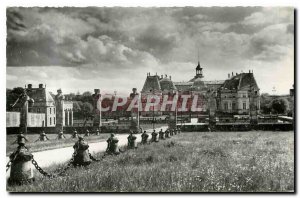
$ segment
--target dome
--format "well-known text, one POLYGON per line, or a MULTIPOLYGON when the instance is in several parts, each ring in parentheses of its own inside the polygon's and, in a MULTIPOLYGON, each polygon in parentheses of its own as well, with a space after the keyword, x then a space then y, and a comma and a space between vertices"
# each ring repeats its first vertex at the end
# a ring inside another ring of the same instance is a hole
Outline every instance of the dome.
POLYGON ((207 87, 204 83, 200 78, 196 78, 198 79, 195 79, 192 86, 191 85, 191 90, 194 91, 202 91, 207 89, 207 87))

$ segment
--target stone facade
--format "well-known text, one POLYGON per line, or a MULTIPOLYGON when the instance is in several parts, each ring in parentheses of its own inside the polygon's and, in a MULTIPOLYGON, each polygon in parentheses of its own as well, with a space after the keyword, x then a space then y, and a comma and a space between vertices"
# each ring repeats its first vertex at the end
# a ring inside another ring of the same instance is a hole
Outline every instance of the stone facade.
MULTIPOLYGON (((55 115, 56 108, 54 99, 43 84, 39 84, 38 88, 34 88, 33 89, 32 84, 28 84, 26 90, 28 96, 34 100, 34 104, 28 107, 28 112, 31 113, 41 114, 45 114, 45 120, 42 124, 42 126, 47 127, 54 127, 56 124, 56 113, 55 115)), ((22 104, 17 104, 13 109, 13 111, 21 112, 22 107, 20 105, 22 104)), ((25 116, 20 116, 23 117, 25 116)))
MULTIPOLYGON (((193 97, 198 96, 198 102, 202 107, 202 111, 212 116, 217 113, 226 114, 246 114, 256 117, 260 109, 260 97, 259 88, 254 77, 253 72, 244 73, 228 75, 228 79, 224 80, 208 81, 203 80, 204 76, 203 73, 203 69, 198 61, 196 68, 196 75, 188 81, 184 82, 173 82, 171 78, 163 75, 159 76, 157 74, 152 76, 148 73, 141 93, 144 98, 150 94, 154 94, 161 98, 165 95, 171 95, 176 93, 180 95, 190 95, 193 97)), ((161 106, 157 105, 154 110, 158 110, 161 106)))

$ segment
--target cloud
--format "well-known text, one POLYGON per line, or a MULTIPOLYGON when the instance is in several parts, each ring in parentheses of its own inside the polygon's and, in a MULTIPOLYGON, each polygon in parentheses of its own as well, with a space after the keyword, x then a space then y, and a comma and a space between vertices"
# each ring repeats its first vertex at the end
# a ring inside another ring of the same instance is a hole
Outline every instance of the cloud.
POLYGON ((261 11, 252 13, 250 16, 246 17, 244 21, 243 22, 244 24, 258 26, 275 24, 282 23, 293 23, 294 21, 294 12, 293 8, 289 7, 284 8, 284 7, 279 8, 273 7, 271 8, 265 8, 261 11))
POLYGON ((271 25, 264 28, 260 31, 254 34, 251 38, 248 51, 246 52, 248 57, 252 57, 253 59, 257 59, 266 61, 270 61, 272 62, 282 58, 289 52, 289 49, 293 49, 294 37, 294 35, 292 34, 287 33, 290 26, 287 24, 277 24, 275 25, 271 25))
MULTIPOLYGON (((9 72, 14 76, 12 71, 19 75, 31 73, 22 67, 29 67, 32 72, 38 72, 39 68, 45 70, 49 81, 54 82, 61 78, 72 82, 85 80, 91 83, 96 83, 94 79, 102 82, 111 79, 122 82, 122 86, 126 84, 131 87, 138 83, 144 84, 142 79, 146 72, 170 73, 174 79, 190 79, 194 74, 194 67, 197 62, 198 50, 201 64, 205 67, 206 77, 212 79, 222 78, 232 71, 246 69, 253 63, 260 63, 271 69, 273 64, 277 64, 286 59, 292 59, 290 52, 293 52, 294 32, 293 8, 236 7, 219 7, 199 8, 195 7, 173 8, 99 8, 95 7, 81 8, 64 7, 60 8, 14 8, 7 8, 7 68, 19 67, 9 72), (61 75, 55 75, 57 68, 62 72, 68 72, 67 79, 61 75), (131 80, 122 79, 124 74, 135 75, 131 80)), ((41 76, 37 75, 38 79, 42 80, 41 76)))

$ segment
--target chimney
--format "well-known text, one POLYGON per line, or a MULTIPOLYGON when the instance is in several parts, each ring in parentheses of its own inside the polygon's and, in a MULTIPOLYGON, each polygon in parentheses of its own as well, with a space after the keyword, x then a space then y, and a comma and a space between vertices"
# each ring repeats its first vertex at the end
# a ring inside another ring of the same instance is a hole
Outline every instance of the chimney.
POLYGON ((167 74, 165 74, 166 79, 167 78, 167 74))
POLYGON ((43 88, 43 84, 39 84, 39 88, 43 88))
POLYGON ((235 74, 238 75, 238 73, 235 74))
POLYGON ((171 81, 171 74, 169 77, 171 81))
POLYGON ((250 69, 249 72, 250 73, 251 73, 250 69))
POLYGON ((161 75, 161 79, 163 79, 163 75, 161 75))
POLYGON ((32 89, 32 84, 28 84, 28 89, 32 89))
POLYGON ((232 71, 232 76, 233 78, 234 74, 232 71))
POLYGON ((100 94, 100 89, 94 89, 94 91, 95 95, 100 94))
POLYGON ((137 92, 137 88, 133 88, 132 90, 134 94, 135 93, 137 92))
POLYGON ((228 78, 230 78, 230 73, 228 73, 228 78))

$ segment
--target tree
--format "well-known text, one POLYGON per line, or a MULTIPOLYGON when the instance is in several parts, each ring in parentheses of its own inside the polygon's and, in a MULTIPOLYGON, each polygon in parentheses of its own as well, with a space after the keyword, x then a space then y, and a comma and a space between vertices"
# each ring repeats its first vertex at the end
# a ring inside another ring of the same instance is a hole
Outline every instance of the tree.
POLYGON ((260 108, 262 113, 265 114, 270 114, 271 110, 271 104, 272 100, 270 96, 268 96, 270 95, 266 93, 262 93, 260 99, 260 108))
POLYGON ((289 108, 287 112, 287 115, 291 117, 293 116, 294 108, 294 97, 289 97, 288 99, 289 105, 288 103, 289 107, 289 108))
POLYGON ((274 99, 271 103, 271 105, 272 113, 279 114, 283 114, 287 112, 288 108, 288 101, 286 99, 282 98, 278 99, 274 99))
POLYGON ((83 93, 82 96, 82 100, 80 101, 87 102, 92 102, 93 100, 92 93, 88 91, 87 91, 83 93))
POLYGON ((80 101, 74 101, 73 104, 73 111, 76 112, 80 112, 81 110, 81 106, 84 104, 80 101))
POLYGON ((82 113, 88 116, 89 114, 90 116, 93 112, 93 105, 88 102, 84 102, 81 109, 82 113))
POLYGON ((11 91, 11 89, 7 89, 6 92, 6 100, 7 100, 6 104, 6 108, 7 110, 11 110, 11 106, 9 105, 11 105, 17 100, 21 93, 22 94, 24 92, 24 88, 22 87, 17 87, 13 88, 11 91))

